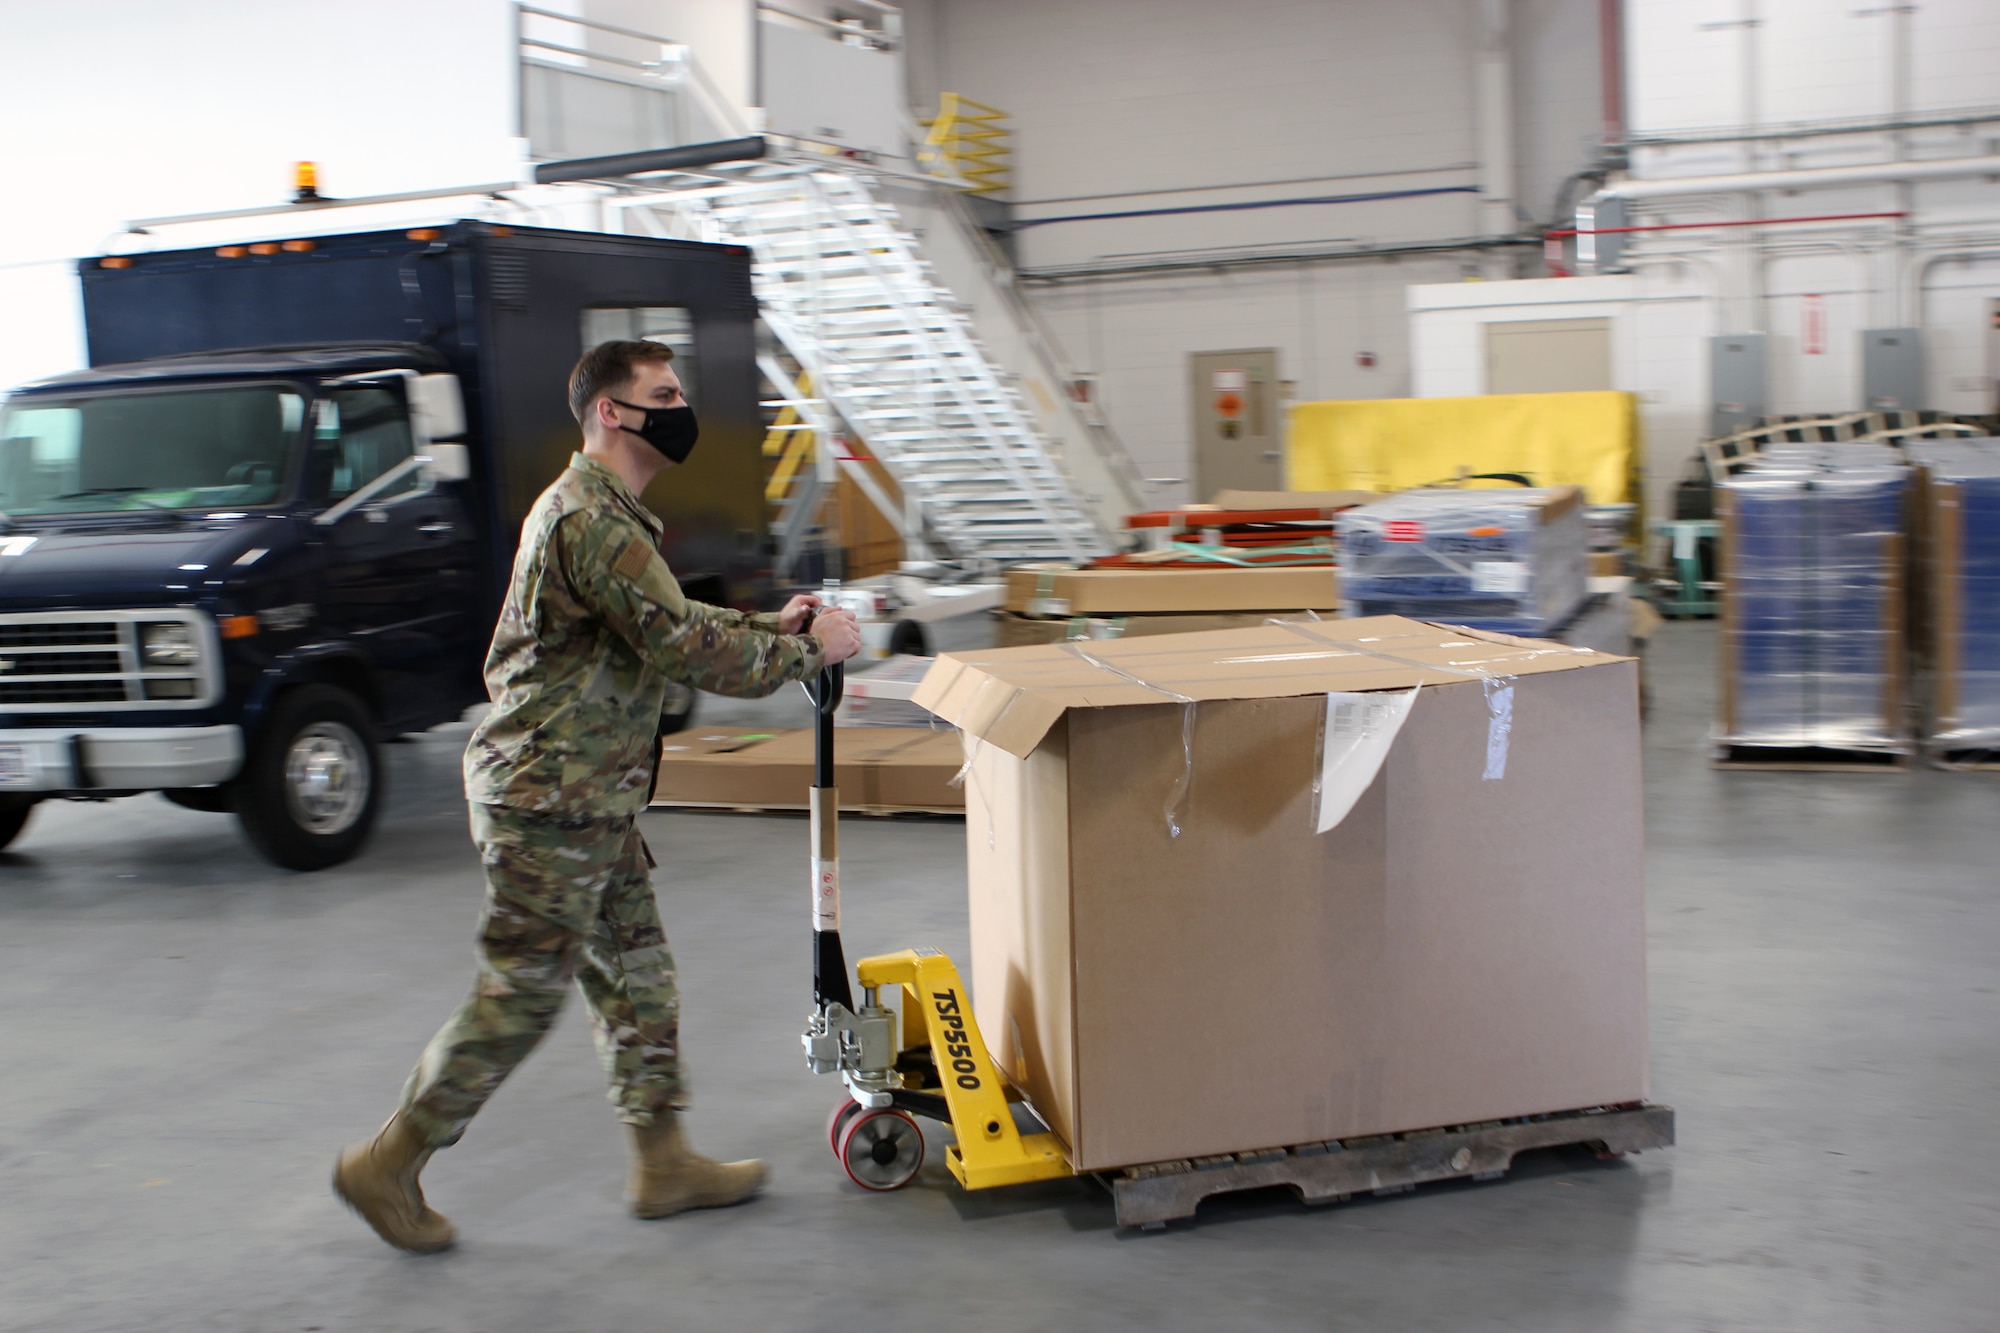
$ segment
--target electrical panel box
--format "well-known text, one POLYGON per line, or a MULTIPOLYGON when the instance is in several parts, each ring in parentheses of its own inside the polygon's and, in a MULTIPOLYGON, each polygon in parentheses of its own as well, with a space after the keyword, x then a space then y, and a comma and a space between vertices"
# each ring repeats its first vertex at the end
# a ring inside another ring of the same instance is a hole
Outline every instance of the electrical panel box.
POLYGON ((1628 233, 1618 230, 1628 225, 1627 205, 1624 199, 1614 196, 1578 208, 1575 224, 1579 234, 1575 238, 1578 265, 1582 271, 1602 274, 1626 272, 1630 269, 1623 258, 1628 233))
POLYGON ((1716 336, 1710 340, 1712 418, 1710 428, 1711 437, 1726 436, 1748 428, 1767 412, 1768 390, 1765 334, 1733 334, 1716 336))
POLYGON ((1867 330, 1863 332, 1863 363, 1864 409, 1872 411, 1919 410, 1924 409, 1926 396, 1920 330, 1912 328, 1867 330))
POLYGON ((1985 335, 1986 357, 1986 411, 1990 413, 2000 413, 2000 298, 1989 298, 1987 302, 1987 314, 1985 335))

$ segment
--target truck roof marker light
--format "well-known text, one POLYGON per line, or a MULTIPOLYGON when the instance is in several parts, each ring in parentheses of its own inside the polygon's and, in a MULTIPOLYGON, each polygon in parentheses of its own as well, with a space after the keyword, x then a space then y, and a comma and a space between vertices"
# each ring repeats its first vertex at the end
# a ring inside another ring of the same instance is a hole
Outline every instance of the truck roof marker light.
POLYGON ((258 617, 254 614, 242 614, 219 617, 218 628, 223 639, 230 640, 254 636, 259 632, 258 617))
POLYGON ((319 202, 324 198, 317 191, 317 164, 312 161, 298 161, 294 163, 293 178, 295 190, 293 203, 306 203, 319 202))
POLYGON ((98 267, 102 269, 123 269, 132 267, 133 261, 130 257, 122 256, 109 256, 98 260, 98 267))
POLYGON ((218 257, 227 258, 240 258, 248 253, 248 249, 241 245, 230 245, 217 248, 215 252, 218 257))
POLYGON ((415 241, 435 241, 440 235, 439 229, 433 228, 415 228, 406 232, 406 238, 415 241))
POLYGON ((299 253, 310 252, 316 249, 316 242, 310 239, 294 239, 282 242, 280 248, 284 251, 290 253, 299 253))
POLYGON ((508 226, 500 225, 495 225, 490 227, 490 234, 494 236, 505 237, 513 235, 513 228, 508 226))
POLYGON ((277 243, 269 242, 251 244, 248 249, 252 255, 265 256, 277 254, 280 248, 277 243))

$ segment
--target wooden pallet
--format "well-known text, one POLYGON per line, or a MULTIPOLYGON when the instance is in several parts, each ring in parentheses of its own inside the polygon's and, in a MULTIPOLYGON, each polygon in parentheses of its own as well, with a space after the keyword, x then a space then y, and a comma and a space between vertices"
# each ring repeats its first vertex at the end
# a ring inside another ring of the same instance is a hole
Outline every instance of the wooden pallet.
POLYGON ((1789 747, 1725 744, 1718 747, 1714 761, 1717 768, 1745 771, 1802 772, 1909 772, 1915 767, 1915 754, 1909 750, 1861 750, 1826 747, 1789 747))
POLYGON ((1674 1144, 1674 1111, 1668 1106, 1634 1104, 1495 1122, 1146 1165, 1098 1175, 1113 1195, 1118 1225, 1158 1231, 1171 1221, 1194 1217, 1200 1201, 1218 1194, 1276 1186, 1288 1186, 1308 1205, 1344 1202, 1356 1194, 1392 1195, 1407 1192, 1419 1184, 1456 1178, 1497 1179, 1508 1171, 1516 1154, 1527 1150, 1583 1144, 1611 1157, 1674 1144))

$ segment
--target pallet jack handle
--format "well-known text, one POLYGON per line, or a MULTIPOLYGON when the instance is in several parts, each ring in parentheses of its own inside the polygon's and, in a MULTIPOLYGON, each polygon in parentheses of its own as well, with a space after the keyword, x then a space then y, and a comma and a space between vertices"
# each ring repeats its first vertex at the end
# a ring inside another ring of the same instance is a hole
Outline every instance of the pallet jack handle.
MULTIPOLYGON (((844 692, 844 665, 831 663, 803 685, 815 708, 815 758, 813 786, 809 794, 813 928, 813 994, 815 1010, 822 1013, 835 1003, 851 1013, 854 1009, 853 994, 839 934, 838 790, 835 781, 835 714, 844 692)), ((816 611, 808 611, 800 632, 809 632, 816 611)))

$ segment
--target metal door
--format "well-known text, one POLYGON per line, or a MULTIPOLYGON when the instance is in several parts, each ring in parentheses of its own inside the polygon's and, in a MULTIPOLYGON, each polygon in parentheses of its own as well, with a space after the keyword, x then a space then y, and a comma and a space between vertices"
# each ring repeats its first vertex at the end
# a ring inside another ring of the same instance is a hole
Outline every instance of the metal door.
POLYGON ((1284 489, 1282 458, 1282 425, 1278 408, 1278 354, 1275 348, 1193 353, 1190 358, 1190 396, 1197 499, 1205 501, 1224 489, 1271 491, 1284 489))
POLYGON ((321 617, 366 654, 381 681, 383 722, 391 729, 432 725, 464 698, 464 669, 479 660, 471 637, 484 629, 475 619, 477 546, 456 485, 432 483, 422 471, 406 471, 400 481, 363 500, 366 485, 411 458, 413 444, 399 386, 392 382, 339 388, 320 401, 313 456, 315 490, 334 503, 319 517, 326 555, 321 617))

